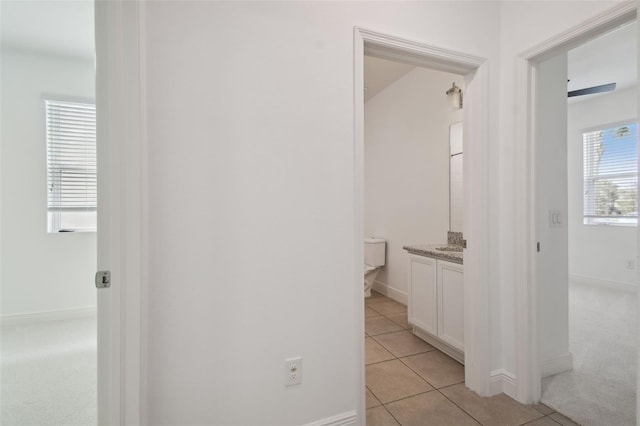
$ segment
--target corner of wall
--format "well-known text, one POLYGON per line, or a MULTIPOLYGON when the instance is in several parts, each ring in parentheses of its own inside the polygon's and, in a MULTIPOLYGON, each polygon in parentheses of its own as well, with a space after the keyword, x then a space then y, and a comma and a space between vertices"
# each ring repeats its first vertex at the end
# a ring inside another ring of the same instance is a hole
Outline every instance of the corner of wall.
POLYGON ((544 360, 541 363, 541 376, 542 378, 550 376, 564 372, 569 371, 573 369, 573 358, 571 353, 568 352, 566 353, 550 359, 544 360))
POLYGON ((499 369, 491 372, 490 381, 490 394, 491 396, 503 393, 516 400, 517 381, 515 375, 508 371, 504 369, 499 369))
POLYGON ((376 280, 373 285, 373 290, 374 290, 400 303, 404 305, 408 305, 408 297, 407 293, 382 282, 376 280))

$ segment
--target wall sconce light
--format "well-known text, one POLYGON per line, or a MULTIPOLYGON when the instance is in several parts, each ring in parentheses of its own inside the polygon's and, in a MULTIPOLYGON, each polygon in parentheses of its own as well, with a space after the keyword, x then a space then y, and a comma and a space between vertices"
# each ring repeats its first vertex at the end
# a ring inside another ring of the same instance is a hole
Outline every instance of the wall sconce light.
POLYGON ((462 109, 463 105, 463 96, 461 88, 457 86, 454 82, 449 90, 445 91, 447 96, 449 105, 452 109, 462 109))

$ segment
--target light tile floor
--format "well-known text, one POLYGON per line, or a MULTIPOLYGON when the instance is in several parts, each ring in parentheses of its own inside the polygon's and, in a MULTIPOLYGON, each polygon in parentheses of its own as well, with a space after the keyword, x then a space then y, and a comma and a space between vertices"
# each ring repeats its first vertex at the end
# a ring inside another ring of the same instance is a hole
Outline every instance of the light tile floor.
POLYGON ((538 426, 577 425, 574 422, 544 405, 523 405, 503 394, 486 398, 481 397, 464 387, 464 370, 463 366, 412 334, 407 319, 406 307, 374 291, 370 298, 365 299, 365 341, 367 426, 475 425, 496 426, 518 425, 538 426))

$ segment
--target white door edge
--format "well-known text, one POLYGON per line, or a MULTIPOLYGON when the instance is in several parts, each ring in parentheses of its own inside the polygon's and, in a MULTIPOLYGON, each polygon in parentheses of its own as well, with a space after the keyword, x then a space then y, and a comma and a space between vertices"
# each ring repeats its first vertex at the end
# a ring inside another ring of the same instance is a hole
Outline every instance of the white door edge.
POLYGON ((146 181, 146 152, 142 82, 144 68, 141 44, 143 6, 139 1, 116 0, 107 2, 95 1, 97 138, 98 144, 98 270, 111 270, 111 288, 96 290, 98 294, 98 425, 134 425, 145 424, 145 397, 144 362, 146 282, 146 181))

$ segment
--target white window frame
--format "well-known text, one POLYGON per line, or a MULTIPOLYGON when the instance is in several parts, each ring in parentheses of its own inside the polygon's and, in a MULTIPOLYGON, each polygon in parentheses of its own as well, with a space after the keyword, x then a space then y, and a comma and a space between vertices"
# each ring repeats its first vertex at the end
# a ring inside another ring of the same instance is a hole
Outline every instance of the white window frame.
POLYGON ((47 229, 49 233, 70 232, 96 232, 97 206, 97 183, 95 105, 94 101, 73 101, 54 99, 45 99, 46 154, 47 196, 47 229), (85 193, 81 194, 78 185, 70 184, 70 174, 66 175, 66 185, 53 177, 62 175, 58 171, 76 169, 86 180, 79 179, 76 183, 85 184, 85 193), (81 109, 91 112, 88 122, 83 119, 81 109), (65 116, 69 117, 67 121, 61 124, 60 117, 65 116), (65 198, 63 192, 65 185, 67 190, 65 198), (82 152, 82 146, 89 147, 82 152))
MULTIPOLYGON (((592 199, 597 196, 594 183, 588 183, 601 178, 599 174, 593 173, 594 165, 588 163, 590 159, 586 154, 587 150, 585 136, 589 133, 627 126, 636 125, 637 133, 640 129, 637 119, 630 119, 589 128, 582 130, 583 168, 583 206, 582 208, 583 224, 589 226, 596 226, 600 225, 609 226, 637 226, 638 222, 637 216, 612 216, 596 215, 594 211, 587 211, 590 205, 592 210, 597 203, 592 199), (591 201, 587 200, 591 197, 591 201)), ((635 178, 636 186, 636 191, 638 187, 638 169, 634 172, 625 172, 606 175, 607 179, 626 178, 635 178)))

